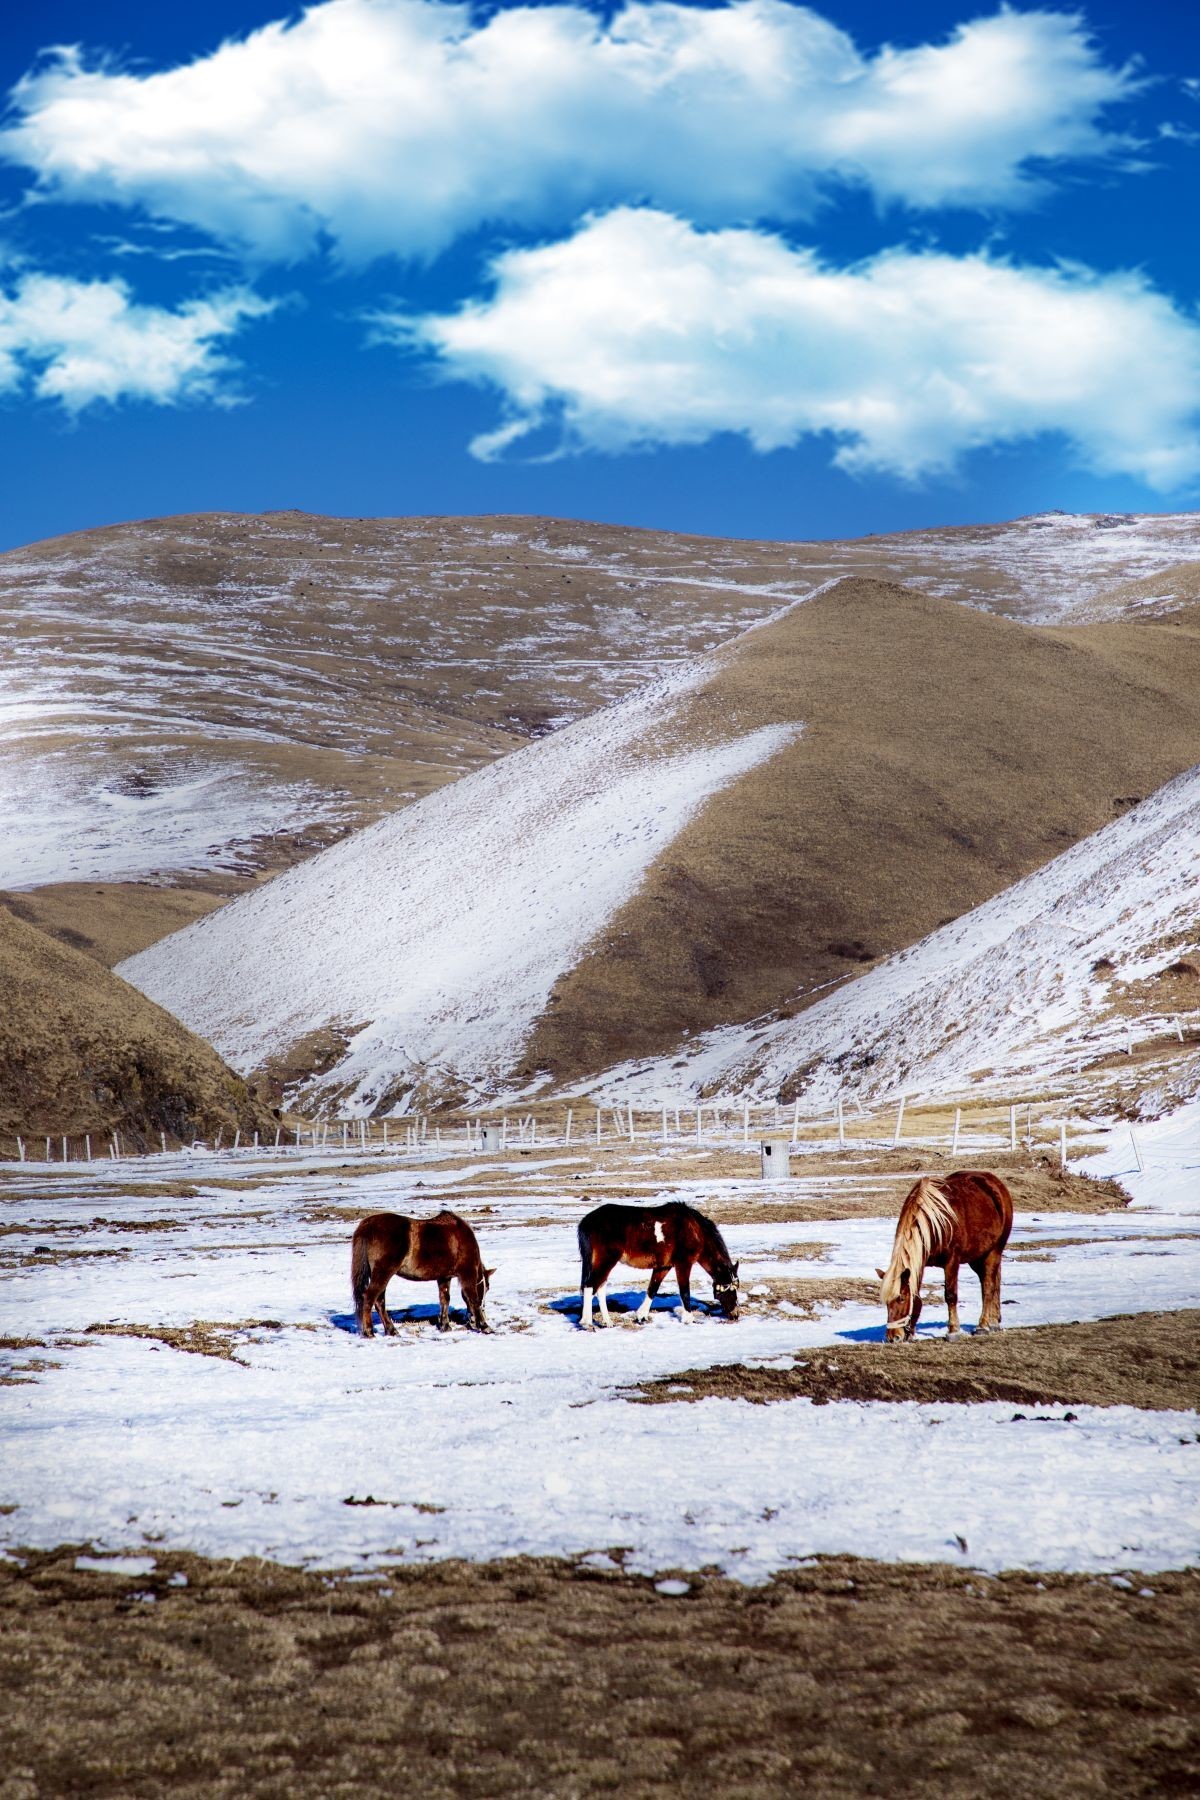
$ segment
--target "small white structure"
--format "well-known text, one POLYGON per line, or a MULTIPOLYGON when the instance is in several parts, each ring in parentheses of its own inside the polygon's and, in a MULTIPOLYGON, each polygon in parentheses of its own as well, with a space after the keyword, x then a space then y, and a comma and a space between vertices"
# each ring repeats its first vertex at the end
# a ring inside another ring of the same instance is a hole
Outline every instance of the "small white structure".
POLYGON ((763 1140, 761 1144, 761 1177, 775 1179, 788 1177, 790 1173, 790 1145, 785 1139, 763 1140))
POLYGON ((484 1123, 480 1125, 478 1135, 478 1149, 484 1152, 499 1151, 503 1146, 503 1129, 500 1123, 484 1123))

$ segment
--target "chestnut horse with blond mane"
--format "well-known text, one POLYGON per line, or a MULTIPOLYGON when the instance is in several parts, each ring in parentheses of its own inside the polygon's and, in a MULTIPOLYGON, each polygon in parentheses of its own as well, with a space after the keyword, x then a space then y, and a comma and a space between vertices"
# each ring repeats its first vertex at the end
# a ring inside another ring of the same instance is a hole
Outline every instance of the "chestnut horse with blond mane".
POLYGON ((912 1187, 900 1209, 889 1268, 876 1270, 881 1279, 880 1299, 887 1308, 886 1340, 913 1339, 922 1307, 920 1291, 925 1266, 944 1267, 949 1337, 958 1334, 958 1272, 964 1262, 972 1268, 981 1282, 982 1309, 977 1332, 1000 1327, 1001 1260, 1013 1223, 1012 1198, 1005 1184, 993 1173, 961 1171, 937 1181, 925 1176, 912 1187))

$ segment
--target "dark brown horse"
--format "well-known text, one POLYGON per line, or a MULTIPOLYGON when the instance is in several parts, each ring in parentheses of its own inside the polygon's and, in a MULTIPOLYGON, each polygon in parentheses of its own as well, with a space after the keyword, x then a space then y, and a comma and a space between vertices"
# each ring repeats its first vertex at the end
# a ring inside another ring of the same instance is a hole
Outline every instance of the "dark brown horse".
POLYGON ((377 1310, 386 1335, 397 1334, 385 1305, 386 1285, 393 1275, 412 1281, 434 1280, 438 1285, 440 1308, 437 1329, 449 1330, 450 1280, 457 1278, 470 1325, 482 1332, 490 1331, 482 1306, 494 1271, 483 1266, 478 1243, 471 1227, 453 1211, 445 1210, 429 1220, 414 1220, 387 1211, 371 1215, 358 1224, 352 1240, 352 1287, 356 1316, 363 1336, 373 1336, 372 1311, 377 1310))
POLYGON ((577 1234, 581 1256, 582 1328, 593 1330, 593 1296, 598 1300, 601 1326, 611 1325, 603 1287, 618 1262, 651 1271, 646 1294, 634 1317, 638 1322, 646 1317, 668 1271, 675 1270, 684 1321, 690 1323, 692 1306, 690 1280, 693 1267, 698 1261, 711 1277, 715 1301, 725 1317, 736 1318, 738 1265, 732 1262, 719 1230, 709 1218, 681 1202, 645 1207, 606 1203, 590 1212, 580 1221, 577 1234))
POLYGON ((913 1186, 901 1207, 889 1268, 876 1270, 881 1279, 880 1299, 887 1307, 886 1341, 913 1338, 922 1307, 920 1291, 925 1266, 944 1267, 949 1336, 958 1334, 958 1272, 966 1262, 981 1280, 982 1306, 978 1332, 1000 1327, 1001 1260, 1013 1223, 1012 1198, 1006 1186, 994 1173, 955 1172, 939 1182, 924 1177, 913 1186))

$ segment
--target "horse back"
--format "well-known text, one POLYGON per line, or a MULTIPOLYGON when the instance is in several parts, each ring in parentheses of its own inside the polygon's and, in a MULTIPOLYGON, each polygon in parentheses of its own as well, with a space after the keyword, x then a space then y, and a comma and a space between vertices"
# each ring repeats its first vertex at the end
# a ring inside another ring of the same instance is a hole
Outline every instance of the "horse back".
POLYGON ((641 1207, 613 1202, 593 1209, 579 1222, 578 1233, 581 1250, 590 1258, 596 1251, 616 1253, 621 1261, 635 1268, 667 1268, 683 1256, 694 1257, 704 1240, 698 1216, 682 1202, 671 1202, 664 1206, 641 1207))
POLYGON ((364 1218, 356 1228, 353 1238, 354 1247, 365 1249, 369 1265, 373 1267, 384 1261, 396 1266, 405 1260, 410 1250, 413 1220, 392 1212, 380 1212, 364 1218))

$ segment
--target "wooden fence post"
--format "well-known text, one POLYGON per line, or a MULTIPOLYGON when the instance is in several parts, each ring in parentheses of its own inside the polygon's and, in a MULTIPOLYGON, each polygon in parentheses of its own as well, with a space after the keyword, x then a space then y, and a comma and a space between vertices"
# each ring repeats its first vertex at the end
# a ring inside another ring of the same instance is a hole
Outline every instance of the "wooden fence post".
POLYGON ((1067 1125, 1064 1119, 1060 1124, 1060 1166, 1064 1171, 1067 1167, 1067 1125))
POLYGON ((893 1147, 897 1147, 900 1143, 905 1104, 905 1096, 901 1095, 899 1103, 893 1141, 893 1147))
POLYGON ((951 1148, 952 1155, 956 1156, 958 1152, 961 1126, 962 1109, 958 1106, 955 1110, 955 1115, 951 1148))
POLYGON ((846 1142, 845 1133, 844 1104, 842 1095, 839 1091, 837 1099, 837 1117, 838 1143, 840 1148, 844 1148, 846 1142))
POLYGON ((573 1113, 572 1109, 568 1107, 566 1118, 564 1138, 565 1145, 569 1146, 571 1142, 571 1137, 573 1113))
POLYGON ((1009 1112, 1010 1116, 1009 1120, 1010 1128, 1010 1150, 1015 1152, 1017 1148, 1016 1104, 1010 1104, 1009 1112))

